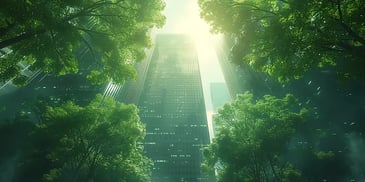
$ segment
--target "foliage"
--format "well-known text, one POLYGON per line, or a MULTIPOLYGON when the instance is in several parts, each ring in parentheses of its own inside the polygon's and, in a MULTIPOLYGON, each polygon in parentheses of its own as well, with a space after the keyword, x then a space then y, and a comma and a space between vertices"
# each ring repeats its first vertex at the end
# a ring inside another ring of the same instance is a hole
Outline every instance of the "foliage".
POLYGON ((27 134, 33 127, 33 125, 29 122, 22 118, 18 118, 13 122, 4 122, 0 124, 0 146, 3 146, 1 151, 0 152, 0 164, 1 164, 13 155, 19 151, 17 151, 26 141, 27 143, 27 134))
POLYGON ((100 95, 86 107, 81 107, 71 102, 69 102, 59 107, 48 107, 42 118, 30 135, 31 141, 29 145, 20 160, 20 165, 17 171, 16 181, 107 181, 148 181, 150 177, 150 173, 151 161, 142 155, 142 150, 138 143, 144 136, 144 125, 140 122, 135 106, 118 103, 109 98, 103 99, 100 95))
POLYGON ((135 71, 132 65, 135 60, 141 60, 144 56, 144 48, 150 45, 149 30, 154 27, 161 27, 166 19, 161 13, 165 3, 160 0, 83 0, 79 1, 59 0, 32 0, 20 1, 6 0, 1 2, 0 13, 0 81, 6 81, 15 77, 15 82, 19 84, 25 81, 20 72, 26 65, 30 65, 31 70, 41 69, 47 73, 62 74, 78 72, 81 67, 93 70, 88 77, 97 84, 111 80, 118 83, 122 83, 127 79, 135 77, 135 71), (81 59, 86 51, 90 56, 82 63, 81 59))
POLYGON ((365 63, 363 60, 365 49, 365 28, 364 24, 365 10, 365 4, 363 0, 332 0, 328 1, 322 0, 297 1, 293 0, 199 0, 199 4, 201 8, 201 17, 205 19, 211 26, 213 32, 221 32, 231 37, 234 41, 234 45, 231 51, 235 62, 242 65, 249 65, 259 71, 264 71, 277 77, 282 82, 300 78, 308 71, 316 67, 323 67, 327 65, 335 66, 337 73, 343 78, 350 79, 356 79, 364 76, 365 63))
POLYGON ((303 122, 308 111, 304 109, 299 110, 297 102, 293 95, 287 95, 281 99, 268 95, 264 96, 261 100, 254 101, 251 93, 246 93, 238 96, 235 100, 225 105, 219 112, 215 121, 218 125, 217 134, 212 143, 203 151, 205 156, 204 167, 212 169, 215 167, 218 171, 218 181, 298 181, 300 177, 300 172, 289 163, 280 159, 280 155, 285 151, 288 143, 294 134, 297 127, 303 122))

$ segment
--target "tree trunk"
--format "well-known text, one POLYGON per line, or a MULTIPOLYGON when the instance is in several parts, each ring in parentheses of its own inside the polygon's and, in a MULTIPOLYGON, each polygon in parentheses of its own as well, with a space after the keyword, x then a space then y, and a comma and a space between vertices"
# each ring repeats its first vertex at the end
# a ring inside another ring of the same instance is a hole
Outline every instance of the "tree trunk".
POLYGON ((281 182, 282 181, 278 175, 275 169, 275 165, 274 167, 273 163, 271 159, 269 159, 269 163, 272 170, 274 176, 277 182, 281 182))
POLYGON ((11 29, 15 26, 15 23, 11 23, 7 22, 7 26, 5 27, 0 27, 0 37, 5 36, 10 30, 11 29))
POLYGON ((353 30, 352 31, 351 27, 346 24, 342 13, 341 4, 340 0, 337 0, 337 8, 339 15, 339 20, 341 25, 348 34, 354 38, 354 40, 358 41, 359 42, 363 45, 365 45, 365 39, 362 37, 357 33, 353 30))
POLYGON ((38 35, 46 32, 46 30, 42 29, 44 30, 39 30, 32 33, 25 33, 21 34, 9 39, 0 41, 0 49, 5 48, 22 41, 25 40, 29 39, 35 36, 36 35, 38 35))

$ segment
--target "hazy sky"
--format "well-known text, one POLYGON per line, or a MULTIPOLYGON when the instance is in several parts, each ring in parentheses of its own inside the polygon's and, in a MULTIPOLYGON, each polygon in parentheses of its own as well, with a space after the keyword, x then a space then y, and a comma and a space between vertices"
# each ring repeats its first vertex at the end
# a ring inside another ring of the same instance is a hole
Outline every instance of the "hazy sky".
POLYGON ((167 19, 166 23, 161 32, 172 33, 170 32, 177 33, 192 33, 194 27, 200 19, 199 16, 199 11, 197 3, 197 0, 165 0, 166 4, 165 10, 164 13, 166 15, 167 19))

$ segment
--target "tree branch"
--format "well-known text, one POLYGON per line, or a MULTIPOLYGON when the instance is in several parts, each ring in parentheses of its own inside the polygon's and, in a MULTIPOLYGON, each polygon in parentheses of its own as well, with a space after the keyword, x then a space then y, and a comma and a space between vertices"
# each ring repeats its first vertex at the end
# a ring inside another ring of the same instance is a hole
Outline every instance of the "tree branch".
POLYGON ((258 21, 270 18, 274 17, 271 15, 266 15, 268 16, 255 17, 250 20, 252 20, 258 22, 258 21))
POLYGON ((11 23, 8 21, 6 21, 7 25, 4 27, 0 27, 0 37, 4 36, 4 34, 5 36, 8 31, 9 33, 9 30, 13 28, 15 25, 15 23, 11 23))
POLYGON ((88 168, 89 166, 88 171, 86 175, 86 180, 88 181, 93 178, 91 177, 94 175, 96 167, 97 167, 98 158, 102 157, 101 154, 100 150, 96 151, 96 152, 91 160, 91 164, 88 166, 88 168))
POLYGON ((96 62, 96 57, 94 51, 88 41, 83 37, 82 38, 83 41, 90 51, 95 62, 96 62))
POLYGON ((91 34, 96 34, 106 36, 113 36, 113 34, 110 34, 96 31, 92 30, 79 27, 76 27, 77 29, 82 31, 90 35, 91 36, 93 35, 91 34))
POLYGON ((59 63, 61 63, 63 67, 64 66, 65 66, 64 62, 62 60, 62 55, 60 51, 58 46, 57 45, 56 46, 57 42, 55 39, 55 34, 52 30, 50 33, 51 35, 51 39, 53 44, 52 44, 57 56, 59 63))
POLYGON ((282 181, 278 175, 275 169, 275 166, 273 164, 272 158, 268 156, 269 163, 274 176, 277 182, 281 182, 282 181))
POLYGON ((37 35, 45 33, 46 31, 45 29, 41 29, 34 32, 28 33, 23 33, 12 38, 4 40, 0 42, 0 49, 8 47, 19 42, 33 37, 37 35))
POLYGON ((278 16, 278 14, 269 10, 264 9, 252 4, 244 3, 232 3, 232 6, 243 6, 250 7, 253 9, 249 9, 255 11, 260 11, 271 14, 277 16, 278 16))
MULTIPOLYGON (((79 17, 86 16, 94 11, 99 8, 103 6, 114 5, 116 5, 120 3, 125 0, 120 0, 116 2, 114 2, 101 0, 97 2, 96 2, 88 7, 85 8, 76 13, 73 14, 69 16, 64 19, 64 22, 67 22, 71 20, 79 17)), ((121 7, 120 5, 119 7, 121 7)))
POLYGON ((85 16, 96 17, 119 17, 119 15, 115 14, 95 14, 89 13, 91 14, 85 14, 85 16))
MULTIPOLYGON (((60 23, 67 23, 72 20, 79 17, 86 16, 111 16, 109 15, 104 15, 92 14, 93 11, 103 6, 116 5, 124 1, 125 0, 120 0, 116 2, 100 0, 85 8, 79 11, 64 18, 60 23)), ((29 39, 37 35, 45 33, 47 30, 43 28, 44 29, 37 30, 33 32, 24 32, 14 37, 5 40, 1 40, 0 43, 0 49, 11 46, 12 45, 27 39, 29 39)), ((0 36, 4 35, 4 34, 15 25, 9 24, 8 26, 4 28, 0 28, 0 36)))
POLYGON ((340 23, 341 25, 345 30, 350 35, 357 41, 364 45, 365 45, 365 39, 360 36, 358 35, 360 34, 358 34, 352 30, 350 26, 349 26, 345 23, 341 7, 341 3, 340 0, 337 0, 337 11, 338 9, 340 23))

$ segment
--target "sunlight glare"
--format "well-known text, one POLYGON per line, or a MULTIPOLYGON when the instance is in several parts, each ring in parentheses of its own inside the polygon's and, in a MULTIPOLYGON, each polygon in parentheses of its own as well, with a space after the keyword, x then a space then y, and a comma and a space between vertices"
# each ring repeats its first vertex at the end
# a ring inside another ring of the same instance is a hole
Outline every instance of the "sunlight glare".
POLYGON ((214 112, 211 97, 210 88, 210 84, 216 82, 221 82, 225 83, 224 77, 217 57, 216 46, 220 44, 223 36, 221 35, 214 35, 210 33, 210 27, 205 21, 200 18, 200 12, 197 0, 165 0, 166 4, 166 7, 164 12, 167 18, 165 26, 155 33, 162 33, 185 34, 190 35, 194 39, 198 57, 201 77, 203 90, 208 122, 208 127, 211 140, 214 135, 214 128, 212 118, 214 112))

